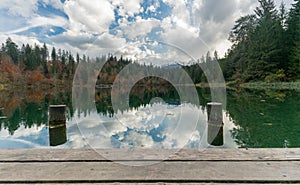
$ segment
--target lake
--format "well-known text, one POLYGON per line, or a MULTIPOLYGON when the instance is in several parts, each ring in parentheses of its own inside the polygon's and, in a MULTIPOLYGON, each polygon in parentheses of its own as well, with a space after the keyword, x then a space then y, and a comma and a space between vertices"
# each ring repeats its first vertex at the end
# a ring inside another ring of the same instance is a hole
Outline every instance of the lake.
POLYGON ((174 87, 162 87, 157 88, 137 87, 132 90, 129 97, 123 97, 129 106, 114 108, 111 101, 111 88, 97 89, 95 94, 90 95, 88 89, 80 92, 83 99, 82 103, 74 105, 72 101, 72 93, 68 91, 59 91, 54 89, 50 92, 39 90, 23 90, 10 92, 4 91, 0 92, 0 148, 46 148, 50 147, 61 148, 156 148, 162 149, 169 148, 200 148, 213 147, 236 148, 271 148, 300 147, 300 91, 292 90, 248 90, 244 89, 234 90, 227 90, 227 103, 223 110, 223 120, 224 124, 220 140, 221 146, 215 146, 208 143, 209 132, 207 121, 207 103, 211 101, 210 88, 197 88, 199 103, 185 101, 181 101, 174 87), (62 104, 67 105, 66 118, 66 127, 58 130, 49 128, 48 122, 49 118, 48 106, 62 104), (54 146, 50 146, 50 134, 58 138, 62 135, 63 142, 54 146), (93 106, 84 99, 94 99, 93 106))

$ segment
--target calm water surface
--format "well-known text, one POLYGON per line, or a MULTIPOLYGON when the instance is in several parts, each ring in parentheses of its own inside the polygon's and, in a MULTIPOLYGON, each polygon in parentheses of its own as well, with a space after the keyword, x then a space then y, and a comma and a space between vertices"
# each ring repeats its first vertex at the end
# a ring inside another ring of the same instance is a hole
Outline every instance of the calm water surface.
MULTIPOLYGON (((49 105, 58 104, 67 104, 67 119, 66 130, 55 131, 56 136, 66 132, 66 143, 54 147, 63 148, 86 148, 90 147, 103 148, 129 148, 133 147, 144 148, 198 148, 211 147, 207 142, 207 117, 206 104, 211 100, 209 89, 197 89, 200 104, 196 105, 192 102, 181 102, 179 97, 174 88, 161 87, 159 88, 137 88, 131 92, 130 96, 125 100, 129 102, 129 108, 114 110, 111 102, 110 89, 103 89, 97 90, 95 95, 90 95, 88 89, 80 96, 84 99, 94 99, 94 105, 82 103, 81 105, 72 105, 72 92, 46 92, 37 90, 31 91, 0 92, 0 148, 45 148, 50 147, 49 137, 48 112, 49 105)), ((223 132, 223 147, 232 148, 240 147, 261 148, 266 148, 300 147, 300 91, 250 90, 231 91, 227 90, 227 105, 223 112, 224 127, 223 132)))

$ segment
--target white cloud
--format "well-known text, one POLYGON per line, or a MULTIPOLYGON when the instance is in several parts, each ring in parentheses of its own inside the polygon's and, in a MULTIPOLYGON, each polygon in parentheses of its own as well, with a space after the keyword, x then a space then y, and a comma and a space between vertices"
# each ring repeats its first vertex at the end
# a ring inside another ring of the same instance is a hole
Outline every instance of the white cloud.
MULTIPOLYGON (((187 2, 185 1, 166 0, 162 0, 167 4, 168 4, 173 8, 172 13, 168 18, 169 18, 172 23, 176 25, 191 31, 193 31, 198 30, 192 27, 196 27, 195 26, 193 22, 194 20, 194 15, 188 10, 187 6, 187 2)), ((193 3, 194 7, 199 6, 199 4, 194 4, 193 3)))
POLYGON ((172 12, 172 17, 173 21, 177 23, 178 22, 183 22, 187 24, 190 24, 190 15, 188 10, 184 1, 177 1, 175 4, 175 5, 172 12))
POLYGON ((109 26, 114 20, 114 14, 113 7, 108 1, 104 0, 100 1, 96 0, 87 1, 83 0, 73 1, 75 0, 65 1, 65 5, 64 9, 66 14, 68 15, 70 23, 69 28, 71 30, 78 33, 84 31, 84 32, 97 33, 101 33, 104 31, 108 31, 109 26))
POLYGON ((123 6, 125 10, 129 15, 129 16, 133 16, 135 14, 133 13, 138 13, 140 10, 140 3, 144 0, 131 0, 129 1, 124 1, 123 6))
POLYGON ((37 0, 19 1, 21 0, 2 0, 0 4, 0 9, 2 9, 7 10, 10 15, 26 17, 28 17, 32 16, 36 12, 38 8, 37 4, 37 0))
POLYGON ((236 19, 245 14, 252 13, 253 9, 257 4, 255 1, 247 0, 243 1, 237 0, 225 0, 221 6, 219 0, 200 0, 190 1, 189 10, 187 2, 180 2, 173 0, 165 0, 163 1, 173 7, 172 15, 171 15, 163 20, 162 26, 164 30, 162 36, 166 41, 176 45, 190 54, 195 58, 199 58, 208 51, 212 51, 218 49, 219 54, 222 56, 230 46, 230 44, 227 40, 229 32, 233 26, 236 19))
MULTIPOLYGON (((52 26, 65 27, 68 23, 66 18, 56 15, 50 15, 47 17, 39 15, 37 11, 38 9, 38 0, 30 0, 25 2, 17 0, 2 0, 0 6, 1 17, 0 19, 3 25, 0 31, 1 36, 0 38, 3 43, 7 37, 11 37, 18 45, 29 43, 30 45, 37 44, 41 44, 38 37, 34 34, 30 34, 30 36, 26 36, 17 34, 21 32, 25 32, 31 28, 40 27, 44 27, 47 29, 51 29, 52 26)), ((42 0, 45 5, 50 3, 52 7, 62 9, 62 3, 58 0, 42 0)))
POLYGON ((160 21, 159 21, 155 19, 150 18, 146 20, 139 18, 141 19, 137 19, 137 21, 130 23, 124 22, 126 23, 122 23, 121 27, 124 29, 124 33, 126 34, 129 39, 133 39, 137 37, 144 37, 148 34, 146 33, 150 33, 152 29, 160 25, 160 21))
MULTIPOLYGON (((164 41, 169 44, 174 46, 181 50, 182 50, 183 53, 188 52, 186 53, 192 57, 192 58, 197 59, 201 57, 203 55, 210 49, 208 45, 203 41, 194 33, 184 28, 177 26, 172 26, 174 27, 166 28, 164 31, 161 35, 164 41)), ((174 55, 175 59, 177 56, 175 57, 174 55)))
POLYGON ((110 2, 106 0, 98 1, 99 0, 89 1, 80 0, 78 1, 71 0, 65 2, 64 6, 64 10, 67 15, 69 19, 67 24, 63 26, 67 31, 59 35, 49 37, 53 44, 66 49, 84 54, 88 54, 92 57, 109 52, 114 48, 114 50, 121 45, 125 43, 125 39, 113 36, 108 33, 109 29, 109 25, 114 21, 114 15, 113 8, 114 8, 110 2))
POLYGON ((3 11, 0 10, 0 21, 2 26, 0 26, 0 34, 7 33, 5 32, 10 32, 12 30, 21 29, 26 26, 27 26, 26 20, 27 19, 22 17, 18 18, 15 18, 15 16, 9 16, 8 17, 7 12, 3 11))
POLYGON ((117 10, 119 15, 128 18, 129 16, 132 17, 136 14, 140 12, 143 8, 139 5, 144 1, 142 0, 129 0, 131 1, 125 0, 111 0, 112 5, 119 8, 117 10))
POLYGON ((92 43, 95 39, 93 35, 88 33, 84 33, 84 32, 78 34, 78 33, 70 31, 69 31, 62 33, 62 34, 50 37, 50 40, 57 44, 67 43, 72 46, 76 47, 80 49, 87 49, 87 44, 92 43))
POLYGON ((0 37, 0 42, 3 43, 5 42, 8 37, 11 37, 16 44, 20 46, 25 43, 31 45, 37 44, 41 46, 42 46, 43 42, 42 44, 36 37, 31 37, 19 35, 13 34, 1 34, 0 37))
POLYGON ((102 48, 109 48, 116 49, 120 48, 126 44, 126 42, 125 38, 116 37, 112 35, 107 33, 104 33, 98 37, 97 38, 93 43, 93 45, 97 45, 97 47, 102 48))
POLYGON ((67 25, 67 21, 64 17, 58 16, 44 17, 37 15, 36 15, 29 19, 27 20, 26 25, 19 28, 3 32, 1 33, 4 34, 14 34, 20 32, 22 32, 35 27, 44 26, 53 26, 64 27, 67 25))
MULTIPOLYGON (((0 33, 7 36, 16 34, 38 26, 46 27, 45 29, 50 30, 52 26, 58 26, 68 30, 60 35, 48 37, 50 43, 59 47, 68 47, 66 49, 73 49, 77 52, 84 53, 89 47, 89 50, 98 50, 97 55, 102 51, 104 55, 108 52, 120 51, 117 49, 124 46, 124 53, 139 59, 150 56, 172 60, 172 55, 178 57, 174 51, 170 50, 166 53, 161 53, 151 47, 147 46, 144 42, 153 28, 161 28, 162 31, 150 39, 160 39, 164 42, 173 44, 186 51, 194 57, 197 58, 209 51, 218 50, 220 55, 223 55, 230 45, 227 40, 229 32, 233 26, 236 19, 245 14, 253 13, 253 9, 259 4, 255 1, 251 0, 225 0, 222 4, 217 0, 192 0, 194 1, 163 0, 163 2, 172 7, 172 13, 161 21, 153 18, 142 19, 137 13, 146 12, 156 12, 160 5, 158 1, 154 0, 145 9, 140 5, 144 0, 94 0, 90 1, 80 0, 70 0, 63 3, 59 0, 39 0, 44 6, 49 5, 57 9, 64 11, 68 18, 54 15, 46 17, 37 14, 38 6, 38 0, 31 0, 26 2, 17 0, 2 0, 0 6, 0 21, 7 25, 0 29, 0 33), (113 35, 109 34, 109 27, 115 20, 114 9, 124 18, 119 19, 120 27, 116 30, 117 34, 113 35), (128 21, 129 16, 134 16, 135 21, 128 21)), ((285 0, 285 4, 290 4, 292 0, 285 0)), ((275 1, 279 6, 279 0, 275 1)), ((30 41, 34 37, 30 37, 30 41)))
POLYGON ((144 42, 136 41, 134 42, 127 42, 125 46, 116 51, 115 52, 116 55, 121 56, 121 55, 126 58, 131 58, 133 60, 138 60, 146 57, 147 56, 146 52, 141 49, 141 48, 144 44, 144 42))
POLYGON ((28 22, 31 27, 35 27, 39 26, 48 25, 61 27, 65 27, 67 24, 68 23, 66 18, 59 16, 44 17, 40 16, 34 16, 33 18, 28 21, 28 22))
POLYGON ((156 12, 157 7, 156 7, 152 5, 151 6, 147 8, 147 12, 150 12, 148 11, 152 12, 156 12))
POLYGON ((63 10, 63 2, 62 4, 61 0, 43 0, 41 1, 45 4, 43 5, 50 5, 55 8, 61 10, 63 10))

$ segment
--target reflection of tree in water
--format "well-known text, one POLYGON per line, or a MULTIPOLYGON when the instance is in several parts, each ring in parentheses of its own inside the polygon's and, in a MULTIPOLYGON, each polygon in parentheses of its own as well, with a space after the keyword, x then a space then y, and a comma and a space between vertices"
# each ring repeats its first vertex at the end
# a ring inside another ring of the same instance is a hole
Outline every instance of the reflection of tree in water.
POLYGON ((108 89, 104 88, 106 89, 101 89, 97 90, 95 97, 97 112, 106 115, 113 116, 113 112, 114 112, 112 107, 111 98, 111 89, 108 89))
POLYGON ((283 147, 285 142, 289 142, 289 147, 300 147, 300 126, 299 122, 300 118, 300 99, 299 92, 295 91, 272 91, 268 90, 264 91, 248 91, 244 90, 238 93, 231 91, 228 92, 227 111, 238 127, 232 130, 232 134, 238 144, 242 147, 256 148, 261 147, 283 147))
MULTIPOLYGON (((11 92, 6 91, 0 93, 0 130, 4 129, 9 131, 12 136, 16 130, 23 126, 26 128, 31 128, 35 126, 39 126, 48 125, 48 109, 49 105, 66 104, 68 109, 67 119, 73 118, 75 109, 79 113, 75 116, 88 116, 90 112, 94 110, 95 104, 98 113, 109 116, 113 116, 114 112, 111 102, 111 89, 97 89, 95 96, 91 95, 90 90, 86 88, 74 92, 79 93, 78 97, 82 98, 81 104, 77 104, 76 107, 72 107, 72 94, 70 91, 62 92, 58 92, 54 89, 53 92, 38 90, 27 90, 11 92)), ((168 85, 146 86, 142 86, 139 84, 132 88, 129 99, 129 105, 131 109, 136 109, 141 106, 144 106, 150 103, 153 98, 160 97, 165 103, 176 104, 180 103, 180 98, 175 88, 169 84, 168 85)), ((204 110, 206 104, 210 99, 210 93, 209 89, 197 89, 201 107, 204 110)), ((126 98, 125 93, 120 90, 120 98, 126 98)), ((183 91, 188 91, 189 87, 183 91)), ((125 109, 119 111, 127 111, 125 109)))
MULTIPOLYGON (((143 83, 150 83, 151 77, 146 79, 141 80, 135 84, 131 90, 129 96, 129 100, 126 96, 126 92, 123 92, 122 87, 116 92, 120 93, 114 97, 120 98, 120 101, 124 101, 124 99, 128 99, 130 109, 137 109, 142 106, 149 104, 155 98, 161 98, 165 103, 172 104, 180 104, 181 100, 179 95, 175 87, 165 80, 153 77, 157 79, 165 85, 146 85, 143 83)), ((97 112, 104 115, 113 116, 114 112, 111 100, 111 88, 103 88, 101 89, 97 89, 95 97, 96 103, 97 112)), ((210 99, 210 90, 206 88, 207 89, 201 89, 197 89, 200 103, 201 107, 204 111, 206 104, 210 99)), ((183 93, 188 94, 191 87, 181 87, 183 93)), ((119 108, 121 112, 126 111, 126 105, 123 110, 119 108)), ((195 102, 186 102, 193 104, 195 102)))
POLYGON ((162 79, 159 79, 159 81, 163 82, 164 85, 147 86, 137 83, 131 90, 129 100, 129 104, 131 108, 135 108, 136 109, 141 106, 144 106, 150 103, 152 99, 159 97, 160 98, 165 102, 171 104, 180 104, 180 98, 174 86, 173 86, 168 82, 162 79))
POLYGON ((50 92, 44 92, 41 90, 25 90, 21 92, 2 92, 0 100, 1 104, 0 117, 2 117, 0 120, 0 129, 7 129, 11 135, 22 125, 26 128, 31 128, 34 126, 48 125, 48 108, 50 104, 65 104, 69 107, 70 113, 68 116, 68 119, 74 115, 71 102, 71 93, 67 92, 56 92, 58 93, 50 92))
MULTIPOLYGON (((143 79, 135 84, 133 88, 131 90, 129 95, 129 107, 132 109, 136 109, 141 106, 144 106, 150 103, 150 101, 154 98, 160 97, 164 101, 167 103, 173 103, 180 104, 180 98, 175 88, 168 82, 160 78, 160 82, 163 82, 164 85, 163 85, 148 86, 142 83, 146 81, 143 79)), ((97 90, 95 98, 96 98, 96 105, 98 113, 101 113, 105 115, 113 116, 114 112, 112 105, 111 98, 111 89, 103 88, 105 89, 101 89, 97 90)), ((127 98, 126 96, 126 92, 123 92, 121 88, 118 91, 119 95, 115 96, 123 100, 127 98)), ((148 81, 152 79, 147 78, 147 82, 148 81)), ((125 107, 124 110, 119 110, 122 111, 120 112, 125 111, 125 107)))

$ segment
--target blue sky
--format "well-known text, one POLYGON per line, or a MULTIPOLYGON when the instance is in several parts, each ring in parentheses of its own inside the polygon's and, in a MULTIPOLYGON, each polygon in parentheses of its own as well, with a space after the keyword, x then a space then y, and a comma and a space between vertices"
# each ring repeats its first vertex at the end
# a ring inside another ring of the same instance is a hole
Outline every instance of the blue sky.
MULTIPOLYGON (((92 0, 88 1, 82 0, 30 0, 26 1, 16 0, 1 0, 0 9, 0 42, 5 42, 6 38, 10 37, 18 44, 22 43, 39 44, 46 43, 50 49, 53 46, 74 52, 84 53, 93 56, 97 56, 109 53, 116 53, 139 60, 143 60, 147 62, 147 58, 163 59, 162 63, 168 63, 175 60, 182 61, 199 58, 207 52, 217 50, 222 56, 230 46, 230 42, 227 40, 229 31, 233 26, 236 19, 246 14, 252 13, 257 4, 257 0, 221 0, 197 0, 92 0)), ((289 9, 292 0, 283 0, 289 9)), ((282 0, 275 0, 278 6, 282 0)))

